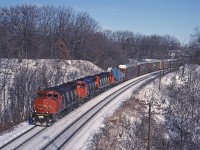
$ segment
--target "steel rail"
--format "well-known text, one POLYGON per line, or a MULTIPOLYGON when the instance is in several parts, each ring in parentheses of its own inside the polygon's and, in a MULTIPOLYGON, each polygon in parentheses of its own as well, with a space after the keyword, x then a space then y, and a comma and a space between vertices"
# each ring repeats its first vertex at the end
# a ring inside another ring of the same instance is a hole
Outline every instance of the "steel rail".
POLYGON ((38 128, 41 128, 40 127, 34 126, 34 127, 30 129, 32 130, 28 130, 23 134, 17 137, 4 145, 0 148, 1 150, 3 149, 7 150, 8 149, 16 149, 20 147, 29 141, 38 134, 40 133, 45 129, 47 128, 45 127, 41 129, 38 128), (19 142, 18 144, 17 140, 18 141, 21 139, 22 142, 21 143, 19 142), (30 133, 34 131, 36 133, 30 134, 30 133), (34 130, 35 128, 36 132, 33 130, 33 128, 34 130), (38 132, 37 129, 38 130, 39 129, 39 130, 38 132), (26 137, 27 135, 27 139, 26 137))
MULTIPOLYGON (((54 149, 60 149, 83 127, 89 120, 93 117, 103 108, 114 99, 125 91, 132 87, 134 85, 144 80, 145 79, 152 77, 155 75, 159 75, 159 72, 157 72, 150 75, 143 77, 132 82, 124 86, 120 89, 114 92, 92 107, 92 108, 87 111, 79 117, 67 127, 51 141, 44 147, 41 149, 53 149, 54 146, 56 148, 54 149), (67 134, 65 137, 66 140, 59 145, 56 146, 54 145, 59 143, 59 138, 65 135, 65 133, 69 132, 70 128, 74 128, 75 125, 78 124, 79 120, 80 120, 85 117, 87 117, 88 114, 91 114, 89 113, 95 110, 96 110, 95 113, 94 113, 79 126, 76 130, 71 133, 70 134, 72 135, 67 134), (114 95, 115 93, 116 95, 114 97, 109 100, 108 99, 114 95), (102 104, 102 106, 98 108, 101 104, 102 104), (107 103, 106 101, 107 99, 108 101, 107 103), (104 104, 103 104, 104 102, 106 103, 104 104)), ((158 76, 154 77, 155 78, 158 76)))
POLYGON ((19 138, 23 136, 27 133, 34 129, 36 126, 33 126, 33 127, 27 130, 21 134, 9 141, 5 144, 1 146, 0 145, 0 149, 3 149, 5 147, 19 138))

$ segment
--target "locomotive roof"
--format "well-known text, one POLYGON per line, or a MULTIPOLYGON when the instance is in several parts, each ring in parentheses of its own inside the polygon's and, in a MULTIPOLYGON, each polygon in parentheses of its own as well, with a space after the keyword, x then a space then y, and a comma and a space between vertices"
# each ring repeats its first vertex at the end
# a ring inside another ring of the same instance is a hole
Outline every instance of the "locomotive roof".
POLYGON ((92 76, 88 76, 83 78, 77 79, 77 81, 81 81, 90 82, 96 80, 96 76, 94 75, 92 76))
POLYGON ((89 76, 87 77, 86 78, 85 76, 84 81, 88 83, 96 80, 96 76, 89 76))
POLYGON ((102 72, 104 73, 100 73, 99 76, 103 78, 108 76, 110 73, 108 72, 102 72))
POLYGON ((67 92, 68 91, 75 90, 76 88, 76 82, 72 82, 74 81, 66 83, 65 83, 57 86, 44 89, 44 90, 51 91, 51 90, 54 91, 59 92, 57 93, 63 94, 67 92))

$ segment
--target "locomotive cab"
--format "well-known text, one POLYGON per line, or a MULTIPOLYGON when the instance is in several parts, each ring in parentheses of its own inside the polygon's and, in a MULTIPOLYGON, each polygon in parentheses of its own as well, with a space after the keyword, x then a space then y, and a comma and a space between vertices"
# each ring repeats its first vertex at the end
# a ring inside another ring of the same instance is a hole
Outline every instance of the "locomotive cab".
POLYGON ((100 85, 100 76, 98 75, 96 75, 96 82, 95 80, 96 85, 96 89, 98 89, 100 85))
POLYGON ((85 82, 81 81, 79 81, 77 82, 77 86, 76 90, 78 98, 81 99, 86 98, 88 95, 88 86, 85 82))
POLYGON ((38 93, 38 99, 37 97, 34 101, 34 112, 32 117, 34 122, 32 123, 42 125, 40 124, 46 123, 53 122, 55 118, 54 114, 55 114, 62 110, 62 104, 61 97, 58 92, 52 91, 41 91, 39 92, 38 93))
POLYGON ((115 83, 115 81, 113 73, 110 72, 109 81, 111 85, 115 83))
POLYGON ((35 113, 42 114, 56 113, 57 109, 55 108, 59 108, 59 103, 60 105, 58 93, 53 91, 48 91, 46 92, 40 92, 38 93, 38 97, 39 98, 35 99, 34 104, 34 109, 35 113))

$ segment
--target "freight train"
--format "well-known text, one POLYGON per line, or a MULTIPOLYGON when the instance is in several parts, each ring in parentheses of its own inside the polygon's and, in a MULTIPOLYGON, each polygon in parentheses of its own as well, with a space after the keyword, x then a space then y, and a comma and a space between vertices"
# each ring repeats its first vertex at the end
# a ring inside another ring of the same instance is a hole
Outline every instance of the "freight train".
POLYGON ((103 72, 92 76, 89 76, 56 86, 44 89, 38 92, 38 96, 34 101, 33 109, 34 113, 32 114, 31 119, 32 124, 37 125, 41 125, 50 126, 61 117, 69 112, 74 109, 78 107, 93 97, 114 86, 125 81, 138 76, 148 73, 160 70, 168 70, 172 71, 175 67, 176 69, 177 60, 173 59, 168 59, 164 60, 158 60, 143 62, 131 63, 123 65, 119 65, 118 67, 114 67, 108 68, 107 72, 103 72))

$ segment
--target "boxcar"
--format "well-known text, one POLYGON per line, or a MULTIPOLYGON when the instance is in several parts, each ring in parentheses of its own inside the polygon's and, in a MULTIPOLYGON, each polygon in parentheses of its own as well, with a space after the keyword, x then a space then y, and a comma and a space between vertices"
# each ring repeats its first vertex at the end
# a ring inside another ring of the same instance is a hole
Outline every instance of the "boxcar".
POLYGON ((127 80, 130 79, 134 77, 137 77, 139 75, 138 68, 138 63, 129 63, 131 64, 119 65, 119 69, 122 71, 125 76, 126 81, 127 80))
POLYGON ((150 72, 157 71, 160 69, 160 60, 154 60, 156 61, 151 61, 150 66, 150 72))
POLYGON ((150 64, 149 62, 142 62, 140 63, 139 64, 139 75, 142 75, 150 72, 150 67, 151 69, 150 64))

